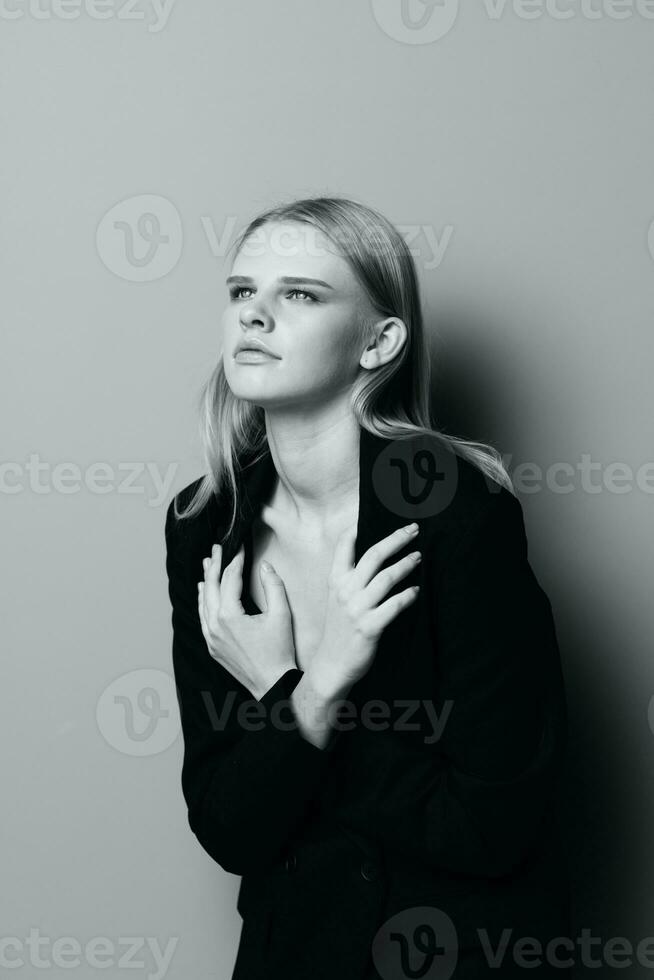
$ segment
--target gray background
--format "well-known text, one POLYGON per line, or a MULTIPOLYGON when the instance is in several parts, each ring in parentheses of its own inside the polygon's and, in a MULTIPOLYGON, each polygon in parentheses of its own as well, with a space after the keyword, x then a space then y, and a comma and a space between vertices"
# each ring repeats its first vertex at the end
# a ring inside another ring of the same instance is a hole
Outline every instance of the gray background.
MULTIPOLYGON (((573 861, 576 929, 637 942, 654 933, 652 735, 648 711, 652 691, 651 519, 654 479, 638 487, 635 471, 652 459, 652 368, 654 153, 652 108, 654 8, 594 3, 592 18, 573 0, 554 8, 445 3, 431 12, 416 0, 408 13, 427 18, 424 29, 404 25, 400 2, 176 2, 165 21, 144 0, 130 12, 122 0, 109 0, 98 20, 90 3, 66 7, 7 0, 0 15, 2 88, 3 440, 3 615, 2 748, 4 773, 2 931, 23 944, 31 928, 48 937, 49 976, 123 976, 124 937, 178 939, 167 977, 229 978, 241 923, 234 906, 239 879, 215 866, 188 830, 179 779, 183 746, 170 681, 171 626, 164 563, 163 521, 171 494, 203 472, 194 399, 219 350, 226 237, 261 208, 288 198, 319 193, 353 196, 379 209, 412 234, 434 354, 437 410, 449 430, 496 444, 510 467, 535 462, 543 472, 530 491, 520 489, 534 568, 554 607, 569 694, 572 735, 562 814, 573 861), (102 936, 115 948, 108 968, 57 966, 51 942, 66 935, 83 944, 102 936), (546 472, 557 461, 575 467, 566 493, 547 485, 546 472), (577 469, 586 453, 596 465, 591 493, 577 469), (609 479, 613 462, 632 467, 619 492, 609 479), (97 463, 105 464, 104 493, 97 482, 97 463), (37 482, 29 457, 45 465, 37 482)), ((157 975, 148 946, 133 954, 143 976, 157 975)), ((35 974, 25 945, 6 954, 25 962, 15 978, 35 974)), ((646 976, 636 964, 622 975, 646 976)))

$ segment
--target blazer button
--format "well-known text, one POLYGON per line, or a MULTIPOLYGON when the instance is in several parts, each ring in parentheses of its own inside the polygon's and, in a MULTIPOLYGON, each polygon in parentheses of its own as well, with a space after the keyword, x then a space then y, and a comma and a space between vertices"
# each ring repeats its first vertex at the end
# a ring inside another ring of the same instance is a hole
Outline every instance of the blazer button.
POLYGON ((372 881, 376 880, 377 876, 377 868, 372 862, 368 861, 364 861, 361 866, 360 871, 363 878, 368 881, 372 881))
POLYGON ((296 869, 297 863, 296 854, 292 853, 287 856, 285 863, 285 868, 288 873, 292 872, 296 869))

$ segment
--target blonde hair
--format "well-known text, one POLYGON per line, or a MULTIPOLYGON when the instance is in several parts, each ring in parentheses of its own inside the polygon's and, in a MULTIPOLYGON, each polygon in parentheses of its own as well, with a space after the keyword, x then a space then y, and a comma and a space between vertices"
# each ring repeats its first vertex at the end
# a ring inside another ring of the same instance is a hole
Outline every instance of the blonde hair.
MULTIPOLYGON (((232 247, 235 256, 253 233, 267 223, 287 221, 302 222, 315 228, 338 246, 380 317, 398 316, 405 323, 408 336, 398 356, 375 370, 362 370, 352 385, 351 408, 361 427, 388 439, 409 438, 421 433, 441 439, 452 451, 477 466, 484 474, 515 494, 511 479, 497 450, 487 444, 447 434, 433 426, 429 401, 431 373, 429 350, 425 336, 418 283, 413 257, 403 237, 390 221, 373 209, 349 198, 317 197, 297 200, 268 209, 254 218, 237 238, 232 247)), ((200 513, 214 493, 219 498, 227 486, 231 488, 232 516, 225 538, 232 532, 238 510, 236 474, 245 455, 255 461, 267 451, 264 408, 234 396, 227 382, 221 357, 199 394, 200 432, 207 472, 201 480, 192 500, 184 510, 179 510, 175 496, 174 513, 179 520, 200 513)), ((370 326, 364 321, 354 325, 363 343, 370 326)))

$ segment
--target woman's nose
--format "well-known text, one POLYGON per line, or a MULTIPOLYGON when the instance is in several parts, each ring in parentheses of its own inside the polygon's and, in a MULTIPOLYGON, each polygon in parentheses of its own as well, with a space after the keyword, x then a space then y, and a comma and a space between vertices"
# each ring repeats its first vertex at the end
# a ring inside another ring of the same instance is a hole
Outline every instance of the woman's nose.
POLYGON ((240 320, 242 325, 246 326, 255 325, 261 327, 265 327, 269 325, 270 321, 270 317, 266 310, 259 304, 253 302, 245 304, 241 307, 240 320))

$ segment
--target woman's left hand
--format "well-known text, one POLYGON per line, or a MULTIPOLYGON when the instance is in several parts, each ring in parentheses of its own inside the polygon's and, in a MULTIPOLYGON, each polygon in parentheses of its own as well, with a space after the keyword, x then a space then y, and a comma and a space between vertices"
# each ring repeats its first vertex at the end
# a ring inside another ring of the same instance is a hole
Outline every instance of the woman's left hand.
POLYGON ((220 578, 222 547, 216 543, 212 550, 212 557, 203 559, 204 581, 198 583, 198 606, 202 631, 211 656, 260 699, 287 670, 297 667, 295 656, 291 613, 283 582, 272 567, 260 572, 266 603, 265 612, 252 616, 246 614, 241 601, 244 549, 242 545, 220 578))

